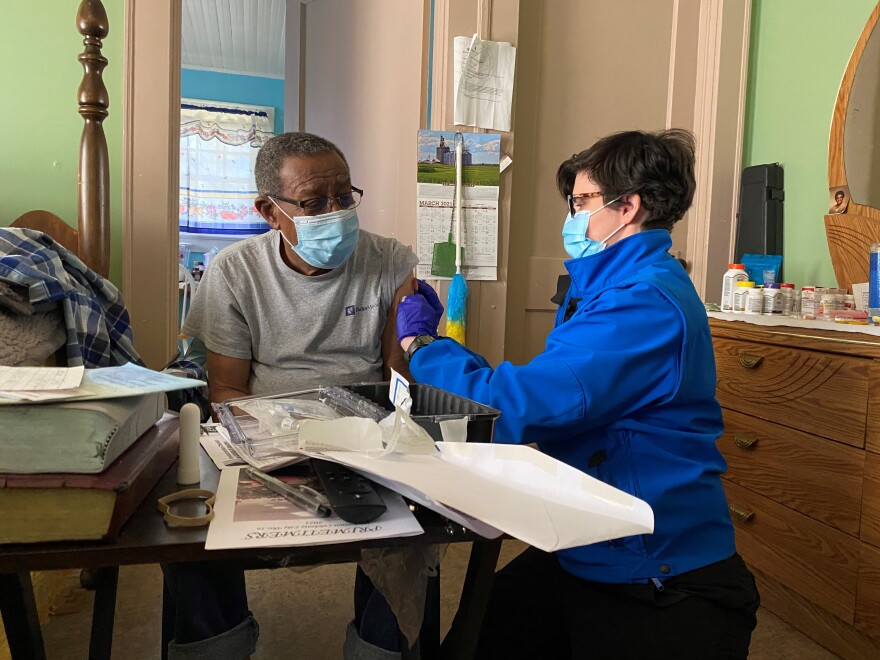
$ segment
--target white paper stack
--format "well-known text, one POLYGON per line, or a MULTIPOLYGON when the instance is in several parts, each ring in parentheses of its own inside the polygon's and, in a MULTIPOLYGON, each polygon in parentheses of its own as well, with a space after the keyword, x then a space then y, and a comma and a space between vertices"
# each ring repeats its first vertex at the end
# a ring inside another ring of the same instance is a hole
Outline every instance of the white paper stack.
POLYGON ((422 503, 447 515, 450 508, 465 515, 453 519, 478 533, 491 537, 503 532, 545 551, 554 551, 637 534, 652 533, 654 524, 653 512, 647 503, 591 477, 570 466, 527 446, 472 443, 437 442, 437 454, 429 455, 396 453, 372 459, 356 452, 324 452, 322 457, 344 464, 397 491, 422 503))

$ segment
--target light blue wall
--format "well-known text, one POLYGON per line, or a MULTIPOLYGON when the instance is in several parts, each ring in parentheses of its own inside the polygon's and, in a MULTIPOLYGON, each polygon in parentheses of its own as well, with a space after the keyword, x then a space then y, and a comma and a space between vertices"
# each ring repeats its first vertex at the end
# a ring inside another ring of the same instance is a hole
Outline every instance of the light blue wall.
POLYGON ((232 103, 261 105, 275 107, 274 130, 276 134, 283 132, 284 81, 280 79, 207 71, 183 68, 181 72, 181 96, 187 98, 211 100, 232 103))

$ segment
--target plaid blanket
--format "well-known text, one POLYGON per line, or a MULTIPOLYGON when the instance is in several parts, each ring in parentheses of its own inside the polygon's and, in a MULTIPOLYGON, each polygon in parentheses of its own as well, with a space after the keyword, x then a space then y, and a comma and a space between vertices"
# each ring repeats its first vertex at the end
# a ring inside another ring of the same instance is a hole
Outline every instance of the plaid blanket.
POLYGON ((30 304, 55 302, 62 308, 67 334, 66 348, 69 366, 101 367, 121 365, 130 362, 143 364, 133 346, 129 316, 120 292, 112 283, 88 268, 79 258, 45 234, 35 230, 16 228, 0 228, 0 281, 27 288, 30 304))

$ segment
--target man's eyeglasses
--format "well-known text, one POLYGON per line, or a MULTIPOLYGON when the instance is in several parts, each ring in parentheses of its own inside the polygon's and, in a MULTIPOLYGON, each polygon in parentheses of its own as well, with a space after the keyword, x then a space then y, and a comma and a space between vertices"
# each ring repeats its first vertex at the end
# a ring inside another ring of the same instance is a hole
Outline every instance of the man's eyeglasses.
POLYGON ((317 215, 329 210, 335 202, 344 210, 348 210, 356 207, 360 204, 364 191, 352 186, 352 190, 335 197, 321 197, 304 200, 296 200, 273 194, 268 194, 269 197, 292 204, 300 208, 305 215, 317 215))
POLYGON ((571 215, 573 216, 584 209, 587 200, 591 198, 602 196, 604 194, 601 190, 596 192, 586 193, 575 195, 568 195, 567 198, 571 215))

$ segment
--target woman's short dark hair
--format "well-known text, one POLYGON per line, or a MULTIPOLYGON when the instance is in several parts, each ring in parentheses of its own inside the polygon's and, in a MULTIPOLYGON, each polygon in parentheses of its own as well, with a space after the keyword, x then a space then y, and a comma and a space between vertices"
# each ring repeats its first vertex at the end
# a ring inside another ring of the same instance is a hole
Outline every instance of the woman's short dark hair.
POLYGON ((583 171, 600 187, 605 204, 625 194, 638 194, 649 215, 643 224, 643 229, 672 229, 674 223, 681 219, 691 206, 695 190, 695 140, 691 133, 680 128, 654 132, 630 131, 615 133, 601 139, 593 145, 562 163, 557 171, 557 187, 564 198, 572 194, 575 178, 583 171))
POLYGON ((304 132, 286 132, 273 137, 263 145, 257 155, 255 166, 255 180, 257 188, 260 194, 281 194, 280 172, 286 158, 291 157, 305 157, 334 152, 338 154, 347 165, 347 160, 339 148, 329 140, 313 134, 304 132))

